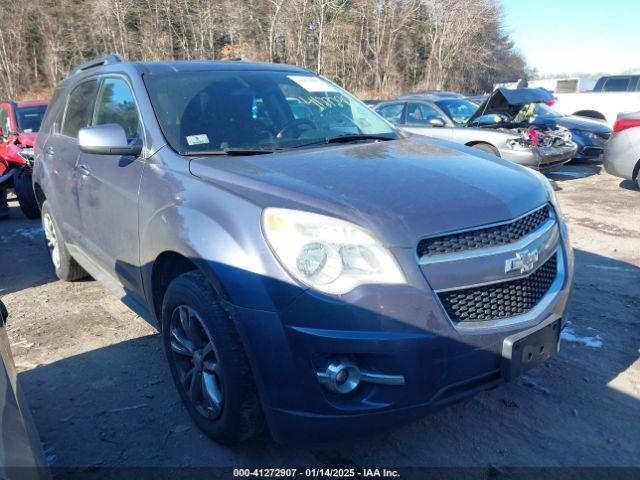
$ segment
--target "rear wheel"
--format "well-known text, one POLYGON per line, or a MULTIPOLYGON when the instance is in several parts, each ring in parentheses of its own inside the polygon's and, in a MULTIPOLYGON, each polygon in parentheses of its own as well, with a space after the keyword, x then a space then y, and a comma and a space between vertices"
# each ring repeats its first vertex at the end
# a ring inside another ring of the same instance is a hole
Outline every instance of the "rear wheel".
POLYGON ((263 426, 263 416, 255 384, 245 352, 232 318, 222 305, 218 296, 202 274, 196 270, 181 275, 171 282, 165 294, 162 311, 162 329, 163 341, 172 376, 181 398, 193 420, 204 433, 219 443, 230 444, 245 440, 259 433, 263 426))
POLYGON ((18 199, 19 204, 22 211, 25 216, 30 219, 35 219, 40 217, 40 210, 33 187, 32 180, 32 175, 30 169, 23 168, 16 172, 13 179, 14 185, 14 190, 18 199))
POLYGON ((498 149, 491 145, 486 143, 478 143, 473 145, 472 146, 472 147, 494 155, 498 157, 500 157, 500 153, 499 153, 498 149))
POLYGON ((42 221, 46 245, 49 251, 51 262, 58 278, 65 281, 76 281, 88 276, 87 272, 78 264, 68 251, 66 245, 62 236, 53 217, 48 201, 45 201, 42 206, 42 221))

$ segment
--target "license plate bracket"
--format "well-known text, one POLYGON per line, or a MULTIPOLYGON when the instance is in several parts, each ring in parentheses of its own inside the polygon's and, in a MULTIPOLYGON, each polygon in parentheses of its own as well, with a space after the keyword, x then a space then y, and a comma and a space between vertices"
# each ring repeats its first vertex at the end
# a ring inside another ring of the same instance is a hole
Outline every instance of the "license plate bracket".
POLYGON ((521 332, 505 338, 503 345, 501 368, 503 377, 507 381, 512 381, 523 373, 550 358, 551 356, 559 351, 560 340, 561 319, 548 322, 543 326, 532 332, 528 331, 521 332))

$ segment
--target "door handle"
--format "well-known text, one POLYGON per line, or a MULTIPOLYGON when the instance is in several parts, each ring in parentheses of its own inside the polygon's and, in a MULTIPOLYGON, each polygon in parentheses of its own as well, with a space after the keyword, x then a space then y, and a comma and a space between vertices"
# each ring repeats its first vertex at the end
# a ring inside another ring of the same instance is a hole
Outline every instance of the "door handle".
POLYGON ((50 146, 45 149, 45 155, 48 159, 52 158, 55 153, 54 147, 50 146))
POLYGON ((81 175, 86 176, 90 176, 91 174, 91 173, 87 166, 82 164, 77 167, 81 175))

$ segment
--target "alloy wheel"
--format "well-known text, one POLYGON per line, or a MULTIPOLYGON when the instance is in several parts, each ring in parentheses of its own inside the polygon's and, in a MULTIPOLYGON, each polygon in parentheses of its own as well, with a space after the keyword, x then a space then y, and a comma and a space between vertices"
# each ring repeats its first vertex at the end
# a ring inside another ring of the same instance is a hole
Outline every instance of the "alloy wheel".
POLYGON ((49 250, 51 259, 56 269, 59 269, 61 264, 60 259, 59 243, 51 215, 48 212, 43 215, 43 227, 46 240, 47 246, 49 250))
POLYGON ((220 358, 214 342, 208 332, 200 315, 192 308, 186 305, 182 305, 173 310, 170 327, 170 344, 179 378, 189 400, 198 413, 209 420, 216 419, 221 415, 224 402, 222 372, 220 366, 220 358))

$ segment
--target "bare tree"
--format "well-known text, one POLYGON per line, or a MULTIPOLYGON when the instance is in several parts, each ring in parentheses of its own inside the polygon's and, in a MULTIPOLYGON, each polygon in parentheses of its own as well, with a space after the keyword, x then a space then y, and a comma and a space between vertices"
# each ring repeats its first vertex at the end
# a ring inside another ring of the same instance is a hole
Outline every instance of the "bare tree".
POLYGON ((132 60, 196 59, 222 59, 241 55, 258 60, 290 63, 312 68, 361 95, 384 96, 419 87, 473 91, 487 90, 495 80, 525 77, 526 65, 501 27, 502 13, 496 0, 83 0, 32 0, 20 3, 16 0, 4 0, 0 9, 0 24, 12 26, 0 30, 0 96, 14 98, 42 88, 52 88, 75 65, 92 57, 117 52, 132 60))

